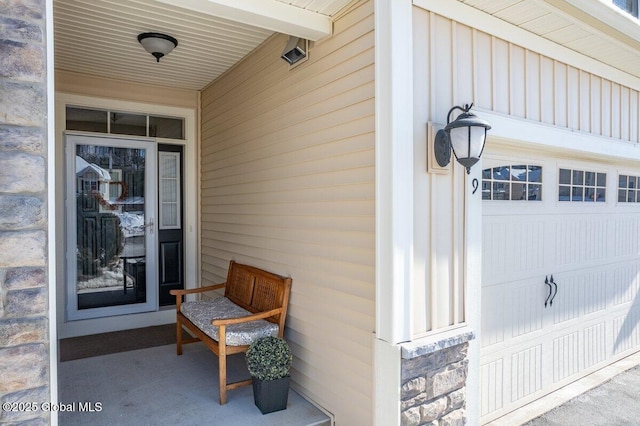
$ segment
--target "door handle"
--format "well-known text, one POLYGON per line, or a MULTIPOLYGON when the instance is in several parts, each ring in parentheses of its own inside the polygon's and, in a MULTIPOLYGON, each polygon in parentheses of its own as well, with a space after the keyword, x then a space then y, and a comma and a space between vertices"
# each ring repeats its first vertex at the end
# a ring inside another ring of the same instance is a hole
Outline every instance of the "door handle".
POLYGON ((145 228, 149 228, 149 231, 151 235, 153 235, 154 229, 154 219, 152 218, 148 221, 150 222, 145 223, 144 226, 145 228))
POLYGON ((552 297, 550 302, 550 306, 552 306, 553 301, 555 298, 557 294, 558 290, 558 286, 555 282, 552 275, 551 274, 550 283, 553 284, 555 287, 555 291, 552 297))
POLYGON ((549 299, 550 299, 553 289, 551 285, 547 276, 545 276, 545 283, 548 287, 549 285, 549 293, 546 299, 544 304, 545 308, 547 307, 549 299))

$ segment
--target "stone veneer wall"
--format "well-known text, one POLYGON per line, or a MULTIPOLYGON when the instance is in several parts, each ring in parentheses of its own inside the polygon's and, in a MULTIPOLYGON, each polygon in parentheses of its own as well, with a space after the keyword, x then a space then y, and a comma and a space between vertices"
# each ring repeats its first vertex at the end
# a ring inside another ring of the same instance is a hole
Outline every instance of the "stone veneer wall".
POLYGON ((473 334, 470 333, 423 346, 414 347, 409 349, 403 347, 402 353, 401 372, 402 383, 401 392, 401 425, 406 426, 428 425, 433 426, 461 426, 466 424, 466 415, 465 411, 466 399, 466 383, 468 367, 468 341, 473 338, 473 334))
MULTIPOLYGON (((0 0, 0 402, 33 402, 39 404, 51 401, 49 383, 49 353, 52 348, 49 341, 48 306, 49 288, 47 242, 47 84, 46 60, 45 0, 0 0)), ((34 411, 8 411, 0 409, 0 424, 48 424, 50 415, 40 409, 34 411)))

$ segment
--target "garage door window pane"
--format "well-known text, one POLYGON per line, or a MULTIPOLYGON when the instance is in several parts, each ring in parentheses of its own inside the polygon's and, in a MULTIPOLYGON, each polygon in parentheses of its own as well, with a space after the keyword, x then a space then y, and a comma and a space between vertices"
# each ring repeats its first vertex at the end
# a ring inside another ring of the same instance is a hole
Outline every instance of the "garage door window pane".
POLYGON ((582 187, 572 187, 572 201, 583 201, 583 192, 584 188, 582 187))
POLYGON ((526 182, 527 180, 527 169, 525 165, 514 165, 511 169, 511 177, 513 181, 522 181, 526 182))
POLYGON ((493 168, 493 179, 496 180, 509 180, 510 176, 509 167, 499 167, 497 168, 493 168))
POLYGON ((575 185, 583 185, 584 183, 584 172, 582 171, 575 171, 574 169, 573 173, 572 184, 575 185))
POLYGON ((509 184, 508 184, 496 182, 493 185, 493 200, 508 200, 510 199, 509 190, 509 184))
POLYGON ((604 173, 598 173, 597 176, 597 186, 600 187, 606 187, 606 174, 604 173))
POLYGON ((513 183, 511 187, 511 199, 514 200, 523 200, 527 199, 526 184, 520 183, 513 183))
POLYGON ((595 202, 596 196, 595 192, 595 188, 591 188, 587 187, 584 192, 585 201, 588 202, 595 202))
POLYGON ((640 191, 638 188, 640 184, 640 176, 623 175, 619 175, 618 182, 618 202, 623 203, 636 203, 640 202, 640 191))
POLYGON ((569 201, 570 199, 571 186, 560 186, 559 189, 559 201, 569 201))
POLYGON ((531 182, 542 182, 542 167, 540 166, 528 166, 528 181, 531 182))
POLYGON ((564 169, 559 169, 558 178, 559 183, 558 190, 558 201, 585 202, 606 202, 606 173, 600 173, 591 171, 564 169))
POLYGON ((482 199, 485 200, 491 200, 491 183, 492 182, 483 180, 482 187, 482 199))
POLYGON ((528 198, 526 198, 530 201, 540 201, 541 199, 541 185, 534 184, 529 185, 528 194, 528 198))
POLYGON ((620 175, 619 178, 619 188, 627 188, 627 184, 628 176, 624 175, 620 175))
MULTIPOLYGON (((535 165, 518 164, 514 165, 507 165, 484 169, 482 173, 483 200, 533 201, 538 201, 542 199, 542 167, 535 165), (531 182, 537 182, 533 185, 531 182)), ((569 180, 571 176, 569 173, 569 180)))

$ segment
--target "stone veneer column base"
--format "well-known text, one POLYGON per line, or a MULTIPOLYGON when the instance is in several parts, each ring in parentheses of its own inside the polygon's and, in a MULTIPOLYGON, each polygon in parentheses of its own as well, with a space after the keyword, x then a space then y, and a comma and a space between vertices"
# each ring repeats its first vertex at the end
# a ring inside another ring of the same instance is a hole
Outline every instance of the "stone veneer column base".
POLYGON ((402 344, 401 375, 401 425, 408 426, 428 425, 433 426, 461 426, 466 424, 466 384, 468 368, 468 342, 474 338, 474 333, 465 327, 408 343, 402 344))

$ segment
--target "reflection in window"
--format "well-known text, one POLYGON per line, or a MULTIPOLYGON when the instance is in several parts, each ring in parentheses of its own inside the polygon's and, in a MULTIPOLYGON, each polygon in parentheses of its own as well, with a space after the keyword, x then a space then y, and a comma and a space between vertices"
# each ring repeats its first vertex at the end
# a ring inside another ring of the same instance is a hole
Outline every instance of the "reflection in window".
POLYGON ((149 116, 149 136, 152 137, 168 138, 173 139, 184 139, 184 120, 182 119, 165 117, 149 116))
POLYGON ((619 175, 618 192, 618 202, 629 203, 635 203, 640 202, 640 192, 639 194, 640 176, 623 175, 619 175))
POLYGON ((613 3, 620 8, 624 10, 632 15, 637 18, 638 16, 638 0, 613 0, 613 3))
POLYGON ((118 112, 110 112, 110 133, 117 134, 141 136, 147 136, 147 119, 146 115, 122 113, 118 112))
POLYGON ((66 130, 72 130, 94 132, 107 133, 107 111, 82 108, 78 108, 67 106, 66 109, 66 130))
POLYGON ((482 173, 482 196, 483 200, 515 200, 538 201, 542 200, 542 167, 533 165, 510 165, 484 169, 482 173))
POLYGON ((72 130, 101 133, 141 136, 183 140, 185 132, 184 127, 184 118, 152 116, 145 114, 136 114, 117 111, 98 110, 71 106, 66 106, 66 130, 72 130))
POLYGON ((559 169, 558 201, 589 202, 606 202, 606 173, 600 173, 589 171, 565 169, 559 169))

